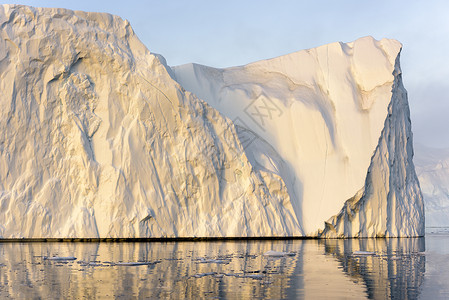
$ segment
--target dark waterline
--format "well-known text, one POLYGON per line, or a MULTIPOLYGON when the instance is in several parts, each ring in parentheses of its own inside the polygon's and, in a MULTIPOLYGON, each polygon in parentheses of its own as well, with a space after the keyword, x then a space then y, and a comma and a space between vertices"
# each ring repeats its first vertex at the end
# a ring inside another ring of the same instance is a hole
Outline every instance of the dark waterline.
POLYGON ((312 299, 316 298, 377 299, 446 299, 449 295, 449 234, 433 232, 422 238, 392 239, 308 240, 258 240, 158 242, 91 243, 42 242, 0 243, 0 298, 99 298, 103 297, 130 298, 221 298, 312 299), (262 254, 270 250, 279 251, 295 254, 279 258, 267 257, 262 254), (65 258, 58 260, 45 259, 57 256, 65 258))

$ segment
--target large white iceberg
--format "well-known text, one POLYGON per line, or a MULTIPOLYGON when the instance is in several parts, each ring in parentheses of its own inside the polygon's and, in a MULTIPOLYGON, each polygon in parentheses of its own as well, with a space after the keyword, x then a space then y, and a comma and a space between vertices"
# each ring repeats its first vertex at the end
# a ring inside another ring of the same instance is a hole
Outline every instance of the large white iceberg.
POLYGON ((348 44, 336 43, 237 68, 217 69, 196 65, 186 65, 170 69, 161 55, 151 54, 134 34, 128 22, 108 14, 2 4, 0 8, 0 78, 0 236, 4 238, 36 238, 55 237, 80 238, 301 236, 344 237, 369 236, 418 236, 424 234, 424 219, 422 199, 412 160, 412 138, 406 92, 402 85, 399 64, 400 43, 392 40, 364 38, 348 44))

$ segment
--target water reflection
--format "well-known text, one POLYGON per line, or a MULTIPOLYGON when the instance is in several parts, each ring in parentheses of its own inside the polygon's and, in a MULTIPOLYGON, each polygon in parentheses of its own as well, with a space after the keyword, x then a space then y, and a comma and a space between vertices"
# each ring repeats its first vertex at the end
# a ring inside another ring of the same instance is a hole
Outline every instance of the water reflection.
POLYGON ((425 238, 413 239, 404 238, 406 239, 362 239, 340 240, 332 240, 324 241, 325 249, 326 253, 337 259, 340 263, 342 270, 355 282, 364 284, 366 287, 367 297, 370 299, 417 299, 419 295, 419 288, 423 282, 425 271, 425 238), (358 251, 374 252, 374 255, 357 255, 358 251))
POLYGON ((132 298, 267 298, 271 299, 300 298, 360 298, 383 299, 388 298, 411 299, 417 298, 425 272, 424 239, 361 239, 354 240, 237 241, 217 242, 139 243, 0 243, 0 298, 94 298, 105 297, 132 298), (270 250, 281 251, 296 254, 278 258, 268 257, 262 254, 270 250), (74 261, 64 260, 50 261, 45 257, 77 257, 74 261), (353 254, 357 251, 371 251, 375 254, 353 254), (141 265, 129 265, 139 261, 141 265))

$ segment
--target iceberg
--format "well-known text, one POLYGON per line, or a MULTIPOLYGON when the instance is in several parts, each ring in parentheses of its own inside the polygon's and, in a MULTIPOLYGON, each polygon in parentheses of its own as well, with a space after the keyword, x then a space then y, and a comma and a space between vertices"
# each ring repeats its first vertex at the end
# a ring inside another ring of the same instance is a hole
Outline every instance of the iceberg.
POLYGON ((429 147, 419 144, 415 145, 416 153, 415 159, 416 171, 420 182, 420 186, 422 191, 425 204, 426 222, 426 227, 449 227, 449 149, 441 149, 429 147))
POLYGON ((0 237, 5 239, 24 238, 80 238, 283 237, 303 236, 326 237, 420 236, 424 234, 424 211, 421 194, 413 163, 412 135, 406 92, 402 84, 399 60, 401 44, 395 40, 363 38, 351 43, 335 43, 239 67, 219 69, 192 64, 170 68, 162 56, 151 52, 140 42, 127 21, 113 15, 52 8, 37 8, 19 5, 0 5, 0 77, 0 237))

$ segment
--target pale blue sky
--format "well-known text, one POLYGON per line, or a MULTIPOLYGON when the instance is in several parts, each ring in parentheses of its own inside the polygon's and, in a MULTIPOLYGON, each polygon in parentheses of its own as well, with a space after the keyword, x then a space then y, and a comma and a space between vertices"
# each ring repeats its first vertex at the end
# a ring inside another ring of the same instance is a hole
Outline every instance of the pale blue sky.
POLYGON ((162 54, 167 59, 169 66, 192 62, 218 67, 224 67, 243 64, 337 41, 349 42, 363 36, 370 35, 378 39, 385 37, 398 39, 404 46, 401 58, 405 86, 409 92, 413 129, 416 141, 430 146, 449 147, 449 54, 449 1, 330 1, 202 1, 198 0, 182 1, 149 0, 145 1, 109 1, 24 0, 6 2, 48 7, 61 7, 78 10, 108 12, 129 20, 136 33, 150 51, 162 54))

